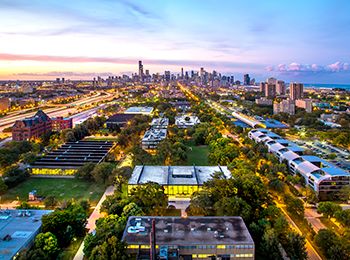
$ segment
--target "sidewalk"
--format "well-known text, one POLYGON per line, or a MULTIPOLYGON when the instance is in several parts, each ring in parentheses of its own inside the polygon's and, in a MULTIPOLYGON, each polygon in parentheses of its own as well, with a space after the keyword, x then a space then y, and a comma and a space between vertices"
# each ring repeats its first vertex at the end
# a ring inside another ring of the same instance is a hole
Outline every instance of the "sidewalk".
MULTIPOLYGON (((111 195, 114 193, 115 187, 113 186, 109 186, 104 193, 100 200, 96 206, 94 210, 88 219, 87 223, 86 228, 89 229, 89 233, 96 229, 96 220, 102 217, 102 212, 101 214, 100 209, 104 200, 105 200, 107 196, 111 195)), ((83 250, 84 246, 84 242, 82 242, 74 258, 74 260, 82 260, 84 256, 83 250)))

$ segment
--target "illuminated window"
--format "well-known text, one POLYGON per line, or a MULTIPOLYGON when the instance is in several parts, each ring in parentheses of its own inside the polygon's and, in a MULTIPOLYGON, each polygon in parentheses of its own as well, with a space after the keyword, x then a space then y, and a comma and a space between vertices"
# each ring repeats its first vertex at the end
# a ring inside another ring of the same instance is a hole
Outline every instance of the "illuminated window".
POLYGON ((226 245, 217 245, 217 249, 225 249, 226 247, 226 245))

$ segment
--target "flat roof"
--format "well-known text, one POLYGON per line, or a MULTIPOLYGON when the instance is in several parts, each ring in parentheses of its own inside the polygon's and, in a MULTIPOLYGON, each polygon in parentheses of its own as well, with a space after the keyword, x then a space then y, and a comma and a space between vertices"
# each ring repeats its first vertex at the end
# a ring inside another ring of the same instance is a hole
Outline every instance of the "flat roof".
POLYGON ((0 259, 10 259, 14 256, 21 250, 25 248, 30 245, 39 231, 41 226, 41 219, 43 215, 48 214, 53 211, 49 210, 0 210, 0 259), (7 241, 3 239, 8 235, 12 238, 7 241), (25 213, 29 213, 26 217, 25 213))
POLYGON ((160 141, 165 139, 167 135, 167 129, 161 128, 152 128, 148 130, 147 130, 144 135, 142 139, 142 142, 149 142, 156 141, 160 141))
POLYGON ((145 216, 141 217, 133 216, 128 219, 126 227, 123 234, 122 240, 128 244, 137 245, 149 245, 150 234, 153 220, 155 220, 156 238, 156 245, 175 245, 179 246, 196 245, 220 245, 245 244, 254 245, 254 242, 242 218, 238 216, 222 217, 189 217, 185 218, 177 217, 161 217, 145 216), (137 223, 146 229, 142 232, 130 232, 128 227, 135 227, 137 223))
POLYGON ((216 172, 222 172, 225 176, 227 178, 231 177, 231 174, 227 167, 228 166, 147 166, 139 165, 135 167, 133 173, 128 183, 130 185, 144 184, 148 182, 155 182, 161 185, 202 185, 211 178, 212 174, 216 172))
POLYGON ((113 146, 113 142, 105 141, 86 141, 83 140, 75 142, 69 142, 63 145, 57 149, 49 153, 35 162, 29 167, 33 168, 64 169, 76 169, 89 162, 98 163, 102 161, 108 153, 113 146))
POLYGON ((124 112, 126 114, 151 114, 153 111, 153 107, 140 107, 142 106, 138 107, 135 106, 127 108, 124 112))

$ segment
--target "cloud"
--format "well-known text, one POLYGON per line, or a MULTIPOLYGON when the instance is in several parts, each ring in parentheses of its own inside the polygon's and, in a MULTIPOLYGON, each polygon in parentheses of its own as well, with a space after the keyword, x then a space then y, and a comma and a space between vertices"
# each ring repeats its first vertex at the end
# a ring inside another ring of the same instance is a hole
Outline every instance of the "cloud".
POLYGON ((268 71, 274 71, 284 73, 329 73, 342 72, 346 72, 350 71, 350 67, 349 63, 337 61, 337 62, 327 65, 323 66, 323 65, 314 64, 308 65, 310 64, 302 64, 294 62, 289 64, 290 65, 284 64, 280 64, 275 67, 274 66, 270 66, 266 67, 267 72, 268 71))
MULTIPOLYGON (((139 59, 133 58, 121 58, 99 57, 75 56, 61 56, 41 55, 19 54, 0 53, 0 60, 11 61, 33 61, 42 62, 83 63, 99 63, 122 64, 136 64, 139 59)), ((171 60, 149 59, 143 59, 143 62, 148 65, 158 65, 181 66, 209 67, 216 68, 224 67, 231 68, 238 68, 261 69, 261 65, 252 63, 231 62, 227 61, 197 60, 171 60)))
POLYGON ((16 76, 20 76, 39 77, 93 77, 98 76, 105 77, 112 76, 116 75, 110 72, 98 73, 82 72, 62 71, 51 71, 53 72, 39 73, 16 73, 12 75, 16 76))

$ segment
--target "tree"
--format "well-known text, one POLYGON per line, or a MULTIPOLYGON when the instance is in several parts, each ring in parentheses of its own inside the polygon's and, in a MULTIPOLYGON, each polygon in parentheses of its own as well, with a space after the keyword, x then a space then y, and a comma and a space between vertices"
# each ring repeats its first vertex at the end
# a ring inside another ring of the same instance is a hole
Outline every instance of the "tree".
POLYGON ((123 208, 123 211, 122 216, 126 218, 126 219, 131 216, 140 216, 144 215, 144 214, 141 208, 135 203, 132 202, 128 204, 123 208))
POLYGON ((273 229, 267 229, 264 234, 262 240, 260 247, 260 252, 264 260, 265 259, 283 259, 280 250, 280 246, 277 235, 275 233, 273 229))
POLYGON ((125 243, 121 241, 117 238, 117 237, 113 236, 104 241, 101 245, 96 246, 92 251, 90 256, 89 259, 94 260, 104 259, 109 260, 126 260, 130 259, 130 257, 127 253, 126 247, 127 248, 125 243))
POLYGON ((85 164, 79 168, 75 174, 76 179, 77 178, 81 178, 90 181, 94 178, 92 176, 92 172, 97 164, 90 162, 85 164))
POLYGON ((44 203, 46 208, 52 208, 56 206, 58 202, 55 196, 51 195, 47 196, 44 200, 44 203))
POLYGON ((138 205, 142 210, 146 214, 153 214, 158 215, 162 213, 166 208, 168 203, 168 199, 164 192, 164 188, 158 184, 153 182, 149 182, 141 186, 138 186, 132 189, 130 193, 130 200, 138 205))
POLYGON ((282 244, 288 256, 291 260, 304 260, 308 259, 307 255, 306 246, 305 248, 306 243, 305 238, 294 232, 290 231, 287 234, 285 242, 283 243, 282 244))
POLYGON ((3 179, 1 177, 0 180, 0 195, 1 195, 5 194, 8 188, 3 179))
POLYGON ((64 209, 57 209, 51 213, 43 216, 42 219, 42 232, 50 232, 54 234, 57 238, 59 242, 60 246, 65 246, 69 244, 73 236, 83 236, 85 233, 85 226, 87 217, 84 209, 80 205, 72 204, 71 203, 64 209))
POLYGON ((350 226, 350 209, 346 209, 348 210, 340 210, 336 211, 334 215, 337 220, 345 227, 349 228, 350 226))
POLYGON ((18 166, 11 166, 7 168, 6 169, 2 176, 5 183, 10 188, 15 186, 27 179, 29 177, 29 173, 25 170, 20 169, 18 166))
POLYGON ((349 259, 350 257, 350 253, 348 247, 347 247, 343 244, 341 239, 339 237, 334 231, 327 229, 321 229, 317 234, 315 237, 315 242, 317 246, 319 246, 327 259, 338 260, 343 259, 341 260, 349 259))
POLYGON ((301 219, 305 218, 304 217, 304 207, 303 203, 300 199, 292 197, 293 196, 287 195, 284 197, 284 201, 286 205, 287 211, 294 215, 295 216, 300 218, 301 219))
POLYGON ((55 235, 50 232, 45 232, 47 233, 39 233, 36 237, 34 243, 36 248, 41 249, 50 257, 54 258, 58 254, 59 250, 58 242, 56 237, 55 236, 55 235))
POLYGON ((335 213, 335 212, 343 210, 342 209, 340 206, 333 202, 325 201, 327 202, 321 202, 319 203, 317 208, 317 212, 322 214, 328 218, 333 217, 335 213))
POLYGON ((106 184, 109 179, 111 179, 113 168, 114 170, 114 165, 110 163, 105 162, 99 163, 101 164, 96 165, 91 173, 92 176, 95 182, 99 183, 106 184))
POLYGON ((122 185, 127 183, 131 176, 133 171, 131 167, 127 167, 127 166, 125 167, 119 167, 114 169, 112 173, 113 176, 115 176, 115 186, 118 191, 122 191, 122 185))

